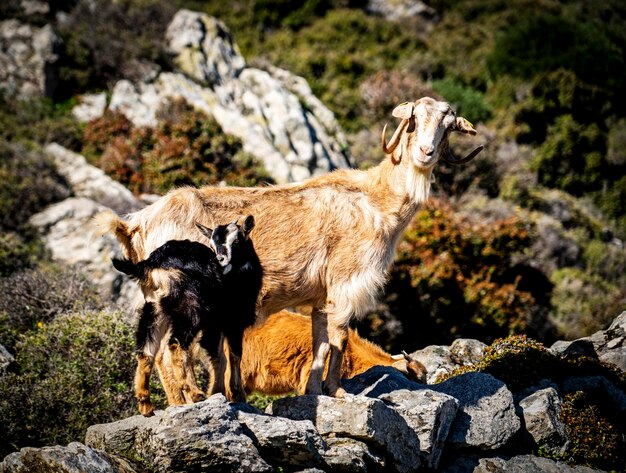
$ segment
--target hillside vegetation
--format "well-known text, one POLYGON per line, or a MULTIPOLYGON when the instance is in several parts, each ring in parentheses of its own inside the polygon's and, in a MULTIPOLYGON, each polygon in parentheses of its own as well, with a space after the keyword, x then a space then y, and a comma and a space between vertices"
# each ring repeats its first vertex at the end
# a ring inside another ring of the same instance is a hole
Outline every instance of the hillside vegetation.
MULTIPOLYGON (((0 20, 12 18, 37 26, 52 24, 60 39, 58 83, 50 97, 19 99, 0 93, 0 286, 0 342, 17 356, 11 375, 0 383, 1 398, 35 405, 28 418, 10 419, 9 424, 19 426, 7 451, 26 444, 66 441, 90 423, 112 419, 106 409, 126 414, 129 406, 131 334, 118 312, 110 312, 80 275, 69 275, 53 264, 27 219, 45 206, 68 197, 70 190, 40 149, 52 141, 78 152, 136 193, 163 193, 174 186, 215 184, 254 185, 273 181, 234 137, 224 134, 215 121, 177 102, 163 112, 158 128, 135 127, 121 115, 109 114, 87 124, 77 124, 70 111, 82 93, 110 90, 119 79, 140 80, 152 67, 166 71, 175 68, 164 47, 163 32, 179 7, 201 11, 220 18, 231 30, 247 62, 256 66, 277 65, 305 78, 314 92, 335 114, 346 133, 355 165, 365 168, 382 160, 378 137, 395 104, 427 95, 446 100, 477 126, 485 150, 469 165, 455 168, 439 163, 433 201, 420 211, 406 233, 379 306, 359 325, 360 332, 396 353, 469 336, 489 343, 502 336, 524 333, 548 345, 558 338, 575 339, 603 328, 626 304, 626 109, 626 4, 620 0, 534 0, 429 0, 432 13, 393 21, 369 12, 365 0, 239 0, 235 2, 176 0, 94 0, 50 1, 50 12, 25 15, 18 0, 0 4, 0 20), (63 384, 70 386, 66 400, 86 407, 83 417, 63 419, 69 429, 62 436, 55 430, 33 433, 44 421, 54 424, 63 407, 47 398, 63 384), (107 367, 106 373, 84 373, 76 360, 107 367), (50 281, 67 280, 72 304, 61 298, 62 289, 50 281), (66 350, 62 357, 47 360, 47 354, 60 345, 66 350), (113 343, 120 343, 116 352, 99 351, 113 343), (93 324, 98 333, 85 329, 85 317, 93 324), (103 405, 89 409, 96 396, 103 405), (48 293, 37 292, 45 280, 48 293), (21 287, 17 296, 7 288, 21 287)), ((8 416, 15 405, 3 400, 0 410, 8 416)), ((453 141, 460 154, 470 144, 453 141)))

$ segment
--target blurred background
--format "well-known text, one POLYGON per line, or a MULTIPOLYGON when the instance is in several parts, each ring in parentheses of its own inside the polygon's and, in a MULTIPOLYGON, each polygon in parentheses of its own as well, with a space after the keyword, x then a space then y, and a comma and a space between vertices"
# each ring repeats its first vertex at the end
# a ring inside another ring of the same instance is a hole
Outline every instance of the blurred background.
MULTIPOLYGON (((132 375, 132 324, 120 280, 98 279, 88 265, 60 256, 47 232, 60 217, 41 216, 50 206, 83 196, 73 179, 83 166, 96 166, 132 193, 139 207, 177 185, 262 185, 298 180, 338 167, 368 168, 381 161, 380 132, 398 103, 427 96, 447 101, 476 127, 479 136, 451 143, 459 155, 480 142, 486 150, 464 167, 438 163, 432 199, 418 213, 402 241, 379 306, 357 325, 360 333, 393 352, 449 343, 462 336, 488 342, 512 334, 525 334, 545 344, 582 337, 604 328, 626 307, 626 84, 626 4, 619 0, 466 0, 452 1, 354 0, 244 0, 240 1, 98 0, 55 1, 5 0, 0 6, 0 339, 7 361, 0 382, 0 412, 8 433, 7 452, 22 445, 71 439, 88 424, 133 414, 129 380, 132 375), (59 167, 59 153, 66 157, 64 170, 59 167), (28 414, 14 406, 31 405, 28 414), (58 432, 60 416, 67 427, 58 432)), ((113 209, 121 213, 135 210, 130 204, 113 209)), ((64 216, 80 214, 80 202, 64 216)), ((107 195, 110 184, 94 193, 107 195)))

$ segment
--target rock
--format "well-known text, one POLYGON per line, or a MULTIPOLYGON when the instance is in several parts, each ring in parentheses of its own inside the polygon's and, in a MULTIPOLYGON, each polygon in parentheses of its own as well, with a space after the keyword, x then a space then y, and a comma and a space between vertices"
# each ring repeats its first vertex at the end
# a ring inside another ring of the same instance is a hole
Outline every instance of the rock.
POLYGON ((29 223, 39 230, 42 240, 46 247, 51 253, 52 259, 58 262, 70 265, 76 265, 90 276, 91 281, 99 288, 102 296, 124 304, 127 308, 132 306, 131 302, 143 300, 138 285, 113 269, 110 259, 119 252, 119 244, 113 236, 106 235, 98 238, 93 238, 96 231, 93 219, 95 215, 108 208, 90 199, 83 197, 73 197, 52 205, 31 217, 29 223))
POLYGON ((450 351, 452 359, 458 366, 465 366, 479 363, 484 358, 484 351, 487 345, 477 340, 460 338, 462 339, 455 339, 450 347, 450 351))
POLYGON ((0 377, 5 374, 8 367, 14 362, 15 358, 4 346, 0 344, 0 377))
POLYGON ((328 437, 326 441, 328 448, 323 455, 330 471, 359 473, 367 471, 383 471, 385 468, 385 458, 374 452, 363 442, 354 439, 342 437, 328 437))
POLYGON ((368 0, 366 10, 371 13, 381 16, 389 20, 395 21, 418 16, 430 19, 435 17, 437 13, 434 9, 422 1, 408 0, 368 0))
POLYGON ((90 448, 78 442, 72 442, 67 447, 57 446, 38 448, 27 447, 6 456, 0 465, 0 473, 47 473, 52 471, 62 473, 82 473, 86 472, 97 473, 135 473, 136 471, 129 461, 123 458, 90 448))
POLYGON ((426 388, 422 385, 410 381, 398 371, 390 367, 377 366, 349 380, 345 380, 341 383, 347 392, 380 399, 401 415, 418 436, 420 443, 420 455, 424 464, 430 468, 436 469, 440 460, 442 451, 447 437, 458 410, 458 402, 453 397, 426 388))
POLYGON ((85 94, 80 97, 80 103, 72 108, 72 113, 76 120, 82 123, 85 123, 95 119, 99 118, 103 115, 107 105, 107 100, 106 93, 102 92, 103 93, 89 94, 85 94))
POLYGON ((69 183, 73 194, 77 197, 84 197, 109 208, 120 214, 126 214, 140 209, 145 206, 123 185, 109 177, 100 169, 88 164, 83 156, 75 153, 55 143, 45 146, 45 152, 53 159, 58 171, 69 183))
POLYGON ((296 420, 311 420, 321 435, 332 435, 357 439, 385 451, 387 459, 396 471, 414 471, 420 467, 419 448, 419 440, 415 432, 409 428, 406 422, 401 416, 382 401, 361 396, 348 395, 343 399, 320 396, 305 395, 293 398, 284 398, 274 401, 268 408, 268 413, 296 420))
POLYGON ((563 453, 566 445, 567 440, 565 426, 560 419, 561 407, 561 399, 557 391, 552 387, 540 389, 522 399, 519 403, 524 421, 525 429, 532 437, 537 446, 541 448, 549 454, 556 455, 563 453))
POLYGON ((508 459, 496 457, 488 458, 480 458, 476 456, 468 456, 459 458, 450 466, 442 470, 443 473, 554 473, 592 473, 601 471, 583 466, 570 466, 565 463, 531 455, 519 455, 508 459))
POLYGON ((169 53, 173 55, 176 66, 183 72, 198 82, 208 85, 215 85, 236 78, 245 66, 245 60, 241 54, 228 29, 221 21, 207 15, 183 9, 177 12, 168 26, 165 36, 169 53))
POLYGON ((581 338, 573 341, 557 341, 550 347, 550 351, 555 354, 567 357, 577 357, 582 355, 600 359, 602 361, 609 364, 625 373, 626 371, 626 311, 623 311, 612 323, 608 329, 599 331, 590 336, 581 338))
POLYGON ((165 472, 186 471, 265 471, 270 472, 274 470, 260 455, 252 440, 247 436, 237 418, 237 414, 222 395, 215 395, 200 403, 168 408, 164 411, 157 411, 155 416, 149 417, 136 416, 116 422, 88 427, 85 443, 89 446, 100 449, 112 454, 130 455, 149 466, 152 470, 165 472))
POLYGON ((401 415, 406 421, 408 426, 417 433, 420 443, 420 454, 424 465, 432 469, 437 469, 439 464, 445 443, 458 410, 458 401, 451 396, 428 389, 422 389, 417 391, 399 390, 379 396, 379 398, 401 415))
POLYGON ((427 382, 430 384, 437 382, 440 376, 448 374, 455 370, 459 366, 453 359, 450 347, 436 345, 432 345, 411 353, 410 356, 423 364, 427 371, 427 382))
POLYGON ((7 95, 23 98, 34 96, 52 96, 57 86, 58 72, 57 64, 58 56, 57 52, 60 41, 49 24, 39 28, 28 24, 24 24, 14 19, 0 22, 0 89, 4 90, 7 95))
POLYGON ((292 420, 282 417, 276 417, 258 413, 238 411, 237 418, 244 427, 264 459, 273 465, 279 465, 300 468, 318 467, 322 468, 326 465, 322 455, 328 448, 310 420, 292 420))
POLYGON ((454 377, 440 384, 430 387, 435 391, 447 394, 459 400, 459 411, 453 423, 447 442, 454 447, 472 447, 487 450, 497 449, 505 444, 520 428, 520 420, 515 411, 513 396, 504 383, 488 374, 473 372, 454 377))
POLYGON ((161 73, 153 81, 136 83, 121 80, 114 86, 109 108, 124 114, 136 126, 157 126, 157 111, 169 101, 182 99, 198 111, 214 117, 224 132, 241 139, 244 150, 258 158, 278 183, 298 181, 339 168, 346 168, 351 165, 346 154, 347 144, 344 134, 334 116, 312 93, 305 80, 285 71, 271 67, 266 71, 246 66, 226 27, 220 22, 204 14, 181 10, 171 22, 166 35, 171 53, 175 55, 175 61, 183 73, 161 73))

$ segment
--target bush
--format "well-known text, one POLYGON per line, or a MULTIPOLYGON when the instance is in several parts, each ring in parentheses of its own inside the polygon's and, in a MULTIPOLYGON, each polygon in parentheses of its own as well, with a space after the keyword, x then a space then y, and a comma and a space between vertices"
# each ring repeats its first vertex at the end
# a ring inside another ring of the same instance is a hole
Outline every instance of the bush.
POLYGON ((491 110, 484 100, 483 94, 476 90, 466 86, 452 78, 447 78, 433 81, 433 89, 445 99, 445 101, 449 102, 458 114, 467 118, 471 121, 482 122, 487 121, 491 116, 491 110))
MULTIPOLYGON (((18 345, 16 355, 17 370, 0 378, 0 457, 22 447, 64 444, 73 441, 82 441, 89 425, 114 421, 137 413, 132 390, 132 381, 134 369, 132 329, 121 312, 99 311, 95 312, 73 313, 58 316, 48 324, 40 324, 36 330, 26 333, 18 345)), ((162 396, 157 401, 162 404, 162 396)))
POLYGON ((378 313, 371 314, 365 326, 360 327, 362 333, 369 333, 382 345, 388 348, 393 344, 409 351, 430 344, 449 343, 456 337, 468 337, 489 340, 512 333, 518 333, 530 329, 533 314, 541 308, 537 301, 547 299, 536 272, 515 263, 515 256, 528 248, 532 240, 528 227, 516 217, 487 223, 478 223, 453 212, 449 205, 435 201, 418 212, 398 248, 397 258, 391 270, 390 280, 385 291, 384 301, 394 319, 402 324, 402 334, 391 340, 387 338, 389 334, 382 332, 386 315, 378 313))
POLYGON ((100 309, 104 307, 104 303, 97 294, 97 288, 91 284, 85 276, 74 268, 64 268, 49 264, 43 264, 38 267, 15 272, 9 276, 0 279, 0 323, 3 327, 3 335, 2 344, 13 351, 20 334, 26 333, 52 321, 59 314, 72 311, 100 309))
POLYGON ((195 111, 182 102, 174 102, 159 113, 159 123, 156 128, 133 128, 130 122, 120 114, 108 112, 102 117, 89 123, 85 130, 83 151, 88 159, 135 193, 164 193, 172 188, 187 185, 197 186, 219 184, 222 180, 231 185, 249 186, 273 181, 258 162, 251 156, 243 152, 241 141, 224 133, 214 119, 195 111))

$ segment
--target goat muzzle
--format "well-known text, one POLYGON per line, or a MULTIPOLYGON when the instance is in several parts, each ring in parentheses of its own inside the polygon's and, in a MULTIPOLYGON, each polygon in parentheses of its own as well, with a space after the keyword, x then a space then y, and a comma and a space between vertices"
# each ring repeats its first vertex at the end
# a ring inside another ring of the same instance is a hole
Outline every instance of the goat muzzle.
POLYGON ((442 157, 445 162, 455 165, 463 164, 468 162, 474 158, 483 150, 484 146, 480 145, 465 157, 460 159, 456 158, 449 147, 442 157))

